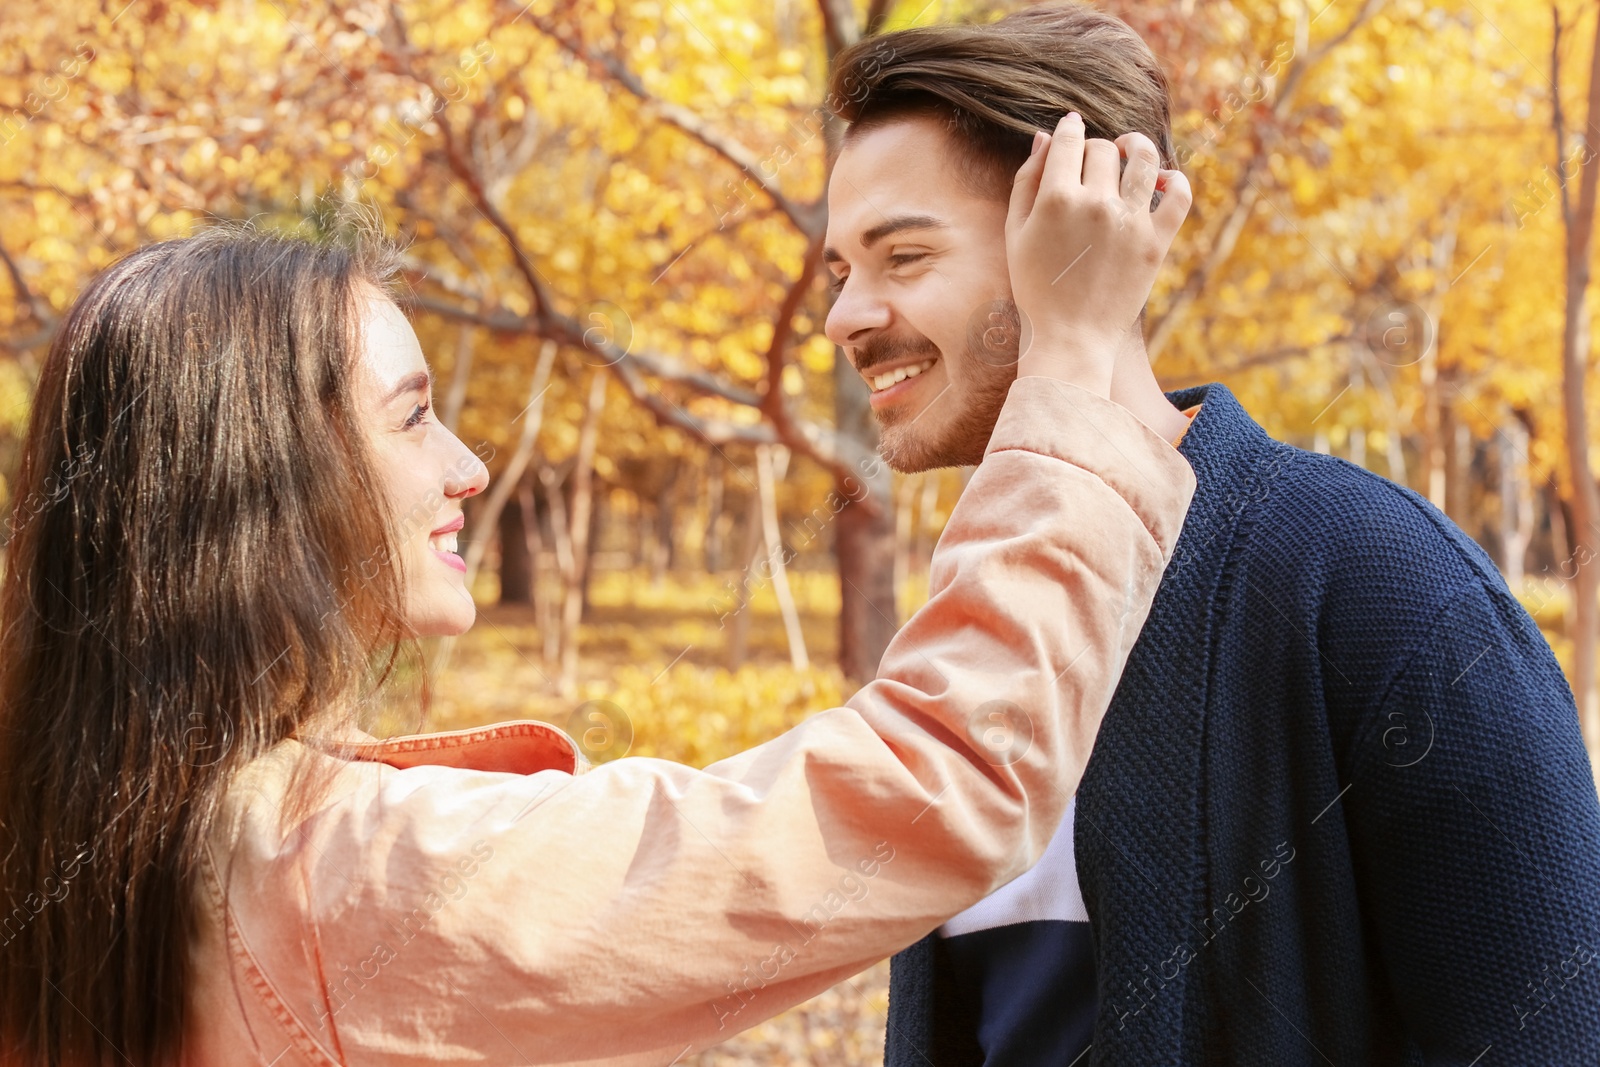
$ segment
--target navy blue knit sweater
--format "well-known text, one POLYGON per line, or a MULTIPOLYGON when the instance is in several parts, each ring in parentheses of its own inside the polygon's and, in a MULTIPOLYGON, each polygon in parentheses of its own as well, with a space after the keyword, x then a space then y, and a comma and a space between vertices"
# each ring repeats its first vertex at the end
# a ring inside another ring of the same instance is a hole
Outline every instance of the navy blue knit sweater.
MULTIPOLYGON (((1272 441, 1220 384, 1170 395, 1180 409, 1204 402, 1181 446, 1199 482, 1181 539, 1100 731, 1076 801, 1075 856, 1090 923, 1099 995, 1092 1045, 1082 1064, 1593 1065, 1600 1063, 1600 808, 1570 689, 1545 641, 1480 548, 1420 496, 1345 462, 1272 441)), ((894 958, 886 1067, 944 1067, 969 1060, 971 1014, 942 1001, 938 941, 933 935, 894 958)))

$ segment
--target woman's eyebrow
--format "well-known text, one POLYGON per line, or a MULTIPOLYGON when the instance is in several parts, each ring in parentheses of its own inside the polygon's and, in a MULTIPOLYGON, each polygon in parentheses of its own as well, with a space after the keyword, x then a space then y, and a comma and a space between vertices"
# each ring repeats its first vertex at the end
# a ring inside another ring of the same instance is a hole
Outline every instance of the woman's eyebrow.
POLYGON ((388 404, 400 396, 413 391, 425 391, 430 390, 433 383, 431 370, 416 372, 408 376, 395 386, 393 390, 385 397, 383 403, 388 404))

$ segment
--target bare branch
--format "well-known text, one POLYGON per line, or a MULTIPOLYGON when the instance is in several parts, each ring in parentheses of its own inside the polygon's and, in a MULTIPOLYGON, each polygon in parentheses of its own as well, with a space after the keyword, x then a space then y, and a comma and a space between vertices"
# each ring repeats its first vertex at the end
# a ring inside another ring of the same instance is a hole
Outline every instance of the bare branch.
MULTIPOLYGON (((1554 23, 1551 64, 1552 76, 1552 122, 1554 130, 1556 153, 1556 172, 1558 176, 1564 173, 1566 135, 1564 114, 1560 90, 1561 78, 1560 50, 1563 28, 1559 7, 1552 3, 1552 14, 1554 23)), ((1558 182, 1562 216, 1566 230, 1571 232, 1574 221, 1568 182, 1564 180, 1558 182)))
POLYGON ((822 243, 820 238, 811 242, 804 256, 800 274, 787 290, 774 322, 771 339, 765 358, 766 364, 765 392, 760 405, 763 412, 774 424, 781 438, 796 432, 783 392, 783 375, 786 364, 786 351, 793 333, 794 317, 814 280, 821 255, 822 243))
MULTIPOLYGON (((411 299, 415 306, 453 320, 477 325, 502 333, 542 338, 589 351, 606 363, 634 400, 650 411, 660 425, 676 427, 711 445, 780 443, 812 459, 838 478, 862 482, 862 471, 874 461, 874 453, 845 436, 815 424, 794 418, 786 409, 777 412, 762 395, 726 383, 705 372, 683 368, 674 359, 658 354, 625 350, 612 343, 590 337, 576 320, 555 313, 536 319, 498 310, 474 311, 417 292, 411 299), (771 422, 751 426, 695 417, 679 405, 649 389, 643 379, 645 375, 688 387, 695 392, 761 410, 771 422)), ((784 305, 797 307, 806 286, 796 284, 784 305)), ((870 509, 876 507, 875 501, 863 499, 859 506, 870 509)), ((816 263, 808 256, 812 273, 816 263)))
POLYGON ((837 54, 855 43, 861 35, 851 0, 818 0, 818 7, 823 23, 825 41, 830 67, 833 59, 837 54))
POLYGON ((526 254, 514 229, 490 198, 476 170, 464 156, 449 125, 442 117, 438 120, 445 158, 452 172, 463 181, 474 204, 495 229, 499 231, 505 239, 516 266, 529 288, 534 304, 535 314, 541 314, 551 306, 544 281, 526 254))
POLYGON ((477 325, 501 333, 540 338, 587 350, 606 363, 630 363, 650 377, 683 385, 703 395, 717 397, 746 407, 761 408, 764 400, 758 393, 723 381, 704 371, 685 367, 670 357, 653 353, 625 350, 608 341, 599 340, 578 321, 567 316, 553 313, 536 318, 520 316, 501 309, 474 311, 449 302, 417 293, 410 300, 415 306, 455 321, 477 325))
POLYGON ((416 280, 425 280, 431 282, 448 293, 482 306, 492 302, 481 289, 474 288, 463 280, 441 270, 436 266, 410 254, 402 256, 402 269, 416 276, 416 280))
MULTIPOLYGON (((444 158, 449 169, 466 185, 468 196, 474 206, 505 239, 517 269, 528 286, 533 302, 535 315, 541 314, 550 307, 546 285, 524 250, 515 230, 498 208, 486 189, 483 177, 468 157, 470 149, 464 149, 444 113, 435 114, 435 121, 440 131, 444 158)), ((390 5, 389 22, 395 37, 394 54, 404 61, 404 74, 427 89, 439 100, 447 99, 446 95, 439 92, 428 77, 417 71, 411 61, 413 56, 405 22, 397 5, 390 5)))
MULTIPOLYGON (((1147 353, 1152 362, 1160 356, 1180 323, 1213 276, 1230 257, 1260 196, 1255 179, 1265 167, 1270 154, 1258 143, 1257 150, 1242 170, 1233 188, 1232 207, 1219 225, 1215 236, 1205 243, 1209 250, 1199 265, 1192 269, 1172 294, 1165 312, 1153 323, 1146 345, 1147 353)), ((1286 119, 1295 96, 1306 74, 1335 48, 1346 40, 1382 7, 1386 0, 1367 0, 1347 26, 1303 57, 1294 60, 1278 88, 1271 110, 1274 123, 1281 123, 1286 119)))
POLYGON ((48 307, 28 284, 19 267, 2 242, 0 242, 0 259, 11 279, 18 301, 24 305, 35 322, 41 326, 47 334, 54 328, 57 319, 49 311, 48 307))
POLYGON ((1361 339, 1351 334, 1340 334, 1307 344, 1284 346, 1252 354, 1227 366, 1207 368, 1201 375, 1190 375, 1168 384, 1169 388, 1182 386, 1186 379, 1193 379, 1194 384, 1218 380, 1235 372, 1306 356, 1336 344, 1350 343, 1361 339))
POLYGON ((635 401, 652 413, 659 425, 675 427, 708 444, 719 445, 734 443, 760 444, 777 443, 777 435, 769 424, 742 425, 720 420, 697 419, 681 407, 648 389, 633 364, 625 360, 611 365, 613 373, 635 401))
POLYGON ((24 353, 37 348, 51 341, 54 335, 55 329, 53 324, 30 335, 17 338, 8 338, 0 335, 0 348, 16 353, 24 353))
MULTIPOLYGON (((1323 42, 1308 54, 1302 71, 1313 67, 1332 51, 1347 40, 1354 32, 1367 22, 1383 7, 1387 0, 1367 0, 1343 30, 1323 42)), ((1292 71, 1291 78, 1286 80, 1286 87, 1292 91, 1294 85, 1287 85, 1290 80, 1298 82, 1298 76, 1292 71)))
POLYGON ((807 237, 817 236, 826 223, 821 203, 799 204, 784 194, 775 181, 765 174, 765 167, 753 150, 713 126, 687 107, 661 99, 650 92, 639 78, 615 56, 594 53, 566 35, 544 18, 529 15, 533 24, 560 47, 595 73, 602 74, 654 111, 663 121, 696 140, 735 166, 807 237))

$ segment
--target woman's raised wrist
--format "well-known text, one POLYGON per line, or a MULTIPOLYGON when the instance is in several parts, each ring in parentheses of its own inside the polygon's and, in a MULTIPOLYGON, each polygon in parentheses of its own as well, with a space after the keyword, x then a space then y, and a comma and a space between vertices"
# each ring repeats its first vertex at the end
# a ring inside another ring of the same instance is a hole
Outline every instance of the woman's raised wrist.
POLYGON ((1070 337, 1035 337, 1018 359, 1018 376, 1041 376, 1063 381, 1109 399, 1117 347, 1108 340, 1083 334, 1070 337))

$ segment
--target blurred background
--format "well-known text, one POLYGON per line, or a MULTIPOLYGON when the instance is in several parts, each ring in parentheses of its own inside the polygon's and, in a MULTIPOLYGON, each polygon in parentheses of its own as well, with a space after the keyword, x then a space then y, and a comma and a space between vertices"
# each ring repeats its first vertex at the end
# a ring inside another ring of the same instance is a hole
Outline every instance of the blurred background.
MULTIPOLYGON (((0 45, 0 505, 6 507, 36 373, 60 317, 86 279, 126 251, 224 218, 327 231, 358 206, 408 245, 405 297, 435 374, 439 416, 487 460, 495 481, 469 504, 465 551, 482 616, 470 635, 436 648, 428 714, 401 706, 395 728, 444 729, 521 716, 559 722, 597 761, 637 753, 703 764, 770 737, 869 678, 894 628, 925 599, 928 558, 968 471, 896 476, 876 464, 863 384, 821 333, 828 302, 815 263, 833 122, 822 106, 830 58, 860 36, 955 19, 987 20, 1021 5, 928 0, 597 0, 370 0, 59 0, 49 5, 6 0, 0 45)), ((1484 547, 1545 632, 1580 696, 1591 754, 1600 742, 1600 707, 1594 694, 1600 511, 1588 296, 1595 194, 1595 5, 1504 0, 1100 0, 1150 42, 1172 81, 1175 144, 1197 200, 1153 294, 1146 337, 1164 386, 1224 381, 1274 436, 1366 467, 1426 495, 1484 547)), ((883 965, 689 1063, 881 1063, 887 971, 883 965)))

